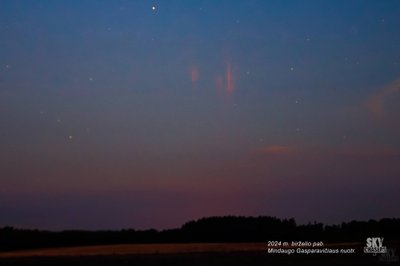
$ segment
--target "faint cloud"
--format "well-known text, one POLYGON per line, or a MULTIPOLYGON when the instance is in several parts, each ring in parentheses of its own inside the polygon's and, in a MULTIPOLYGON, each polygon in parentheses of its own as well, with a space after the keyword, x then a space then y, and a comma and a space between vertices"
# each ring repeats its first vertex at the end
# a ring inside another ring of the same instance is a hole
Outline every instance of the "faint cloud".
POLYGON ((230 63, 227 63, 226 72, 226 92, 228 96, 232 94, 234 87, 233 79, 233 75, 230 63))
POLYGON ((373 95, 369 97, 365 103, 365 105, 371 115, 375 118, 382 118, 385 114, 385 100, 391 95, 395 93, 400 92, 400 79, 399 79, 394 82, 383 88, 373 95))
POLYGON ((235 82, 235 66, 228 62, 227 61, 226 66, 225 73, 221 74, 217 74, 215 77, 215 83, 217 90, 218 93, 223 97, 226 102, 231 102, 234 90, 236 89, 235 82))
POLYGON ((196 66, 192 66, 190 70, 191 79, 192 83, 193 83, 197 82, 199 78, 199 74, 198 70, 196 66))

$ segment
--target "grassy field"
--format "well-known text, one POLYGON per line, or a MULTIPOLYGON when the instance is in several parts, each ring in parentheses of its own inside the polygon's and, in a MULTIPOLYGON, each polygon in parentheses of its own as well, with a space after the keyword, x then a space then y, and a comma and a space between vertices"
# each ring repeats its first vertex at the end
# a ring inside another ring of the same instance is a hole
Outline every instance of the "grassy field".
POLYGON ((31 257, 44 256, 48 257, 67 256, 98 256, 121 255, 133 255, 156 254, 171 254, 194 253, 244 252, 255 251, 263 252, 266 248, 266 245, 262 243, 191 243, 187 244, 135 244, 113 245, 86 246, 80 247, 71 247, 53 248, 30 250, 26 250, 0 253, 0 258, 12 258, 31 257))
POLYGON ((314 255, 294 254, 290 255, 280 254, 268 254, 266 244, 260 243, 232 243, 226 244, 197 243, 193 244, 142 244, 77 247, 42 249, 0 253, 0 266, 56 265, 62 266, 67 265, 81 266, 136 265, 228 265, 232 266, 241 265, 349 265, 386 265, 388 264, 379 260, 379 256, 375 256, 363 254, 361 250, 363 244, 359 243, 330 245, 331 248, 337 247, 342 248, 347 248, 354 247, 358 250, 357 254, 345 255, 341 254, 329 255, 314 255))

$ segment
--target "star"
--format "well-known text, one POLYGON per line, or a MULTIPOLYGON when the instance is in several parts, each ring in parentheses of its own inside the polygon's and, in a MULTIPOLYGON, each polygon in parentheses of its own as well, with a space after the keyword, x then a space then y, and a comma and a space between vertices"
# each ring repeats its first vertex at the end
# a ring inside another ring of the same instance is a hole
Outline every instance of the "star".
POLYGON ((154 11, 157 9, 155 8, 157 7, 153 6, 150 8, 154 11))
POLYGON ((294 67, 291 67, 290 70, 293 71, 294 71, 294 67))
POLYGON ((89 77, 89 81, 93 81, 93 78, 91 77, 89 77))
POLYGON ((69 135, 68 138, 70 140, 74 137, 71 135, 69 135))

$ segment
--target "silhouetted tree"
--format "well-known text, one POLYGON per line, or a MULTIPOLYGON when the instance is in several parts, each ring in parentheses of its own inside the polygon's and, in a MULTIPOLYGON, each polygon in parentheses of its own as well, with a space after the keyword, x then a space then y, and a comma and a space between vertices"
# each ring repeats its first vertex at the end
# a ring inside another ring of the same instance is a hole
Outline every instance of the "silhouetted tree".
POLYGON ((131 229, 116 231, 64 231, 58 232, 18 229, 8 226, 0 229, 0 251, 46 247, 93 245, 133 243, 160 243, 199 242, 266 242, 270 240, 279 240, 284 241, 299 240, 333 242, 363 242, 367 237, 376 236, 385 237, 385 240, 400 240, 400 219, 387 219, 363 221, 353 221, 336 225, 325 225, 315 222, 304 225, 297 225, 294 218, 286 219, 281 219, 274 217, 261 216, 257 217, 230 216, 211 217, 185 223, 181 228, 158 231, 153 229, 149 230, 137 230, 131 229))

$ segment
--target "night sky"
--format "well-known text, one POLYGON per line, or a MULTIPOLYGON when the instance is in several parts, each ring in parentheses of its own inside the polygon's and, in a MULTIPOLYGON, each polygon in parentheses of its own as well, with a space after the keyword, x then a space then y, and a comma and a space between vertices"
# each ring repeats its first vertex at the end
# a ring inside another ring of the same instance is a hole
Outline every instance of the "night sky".
POLYGON ((400 0, 374 1, 307 1, 210 1, 160 1, 1 1, 0 5, 0 225, 57 230, 72 229, 170 228, 179 226, 188 220, 217 215, 268 215, 283 218, 294 217, 300 223, 317 220, 326 223, 400 216, 400 0))

